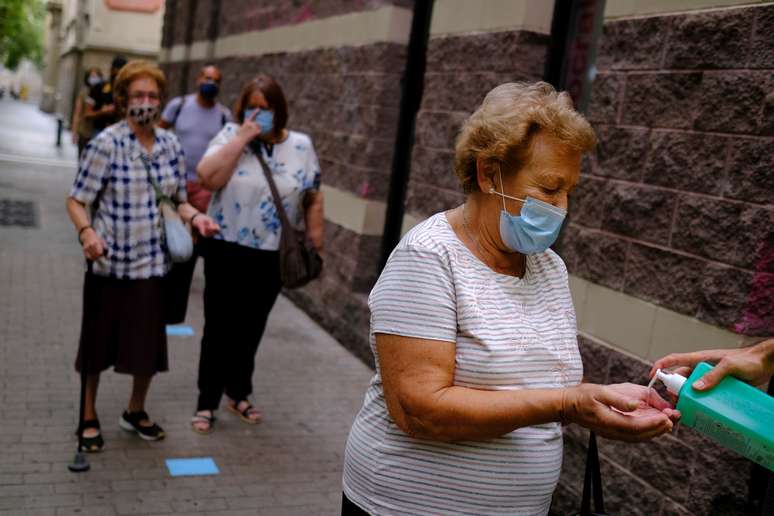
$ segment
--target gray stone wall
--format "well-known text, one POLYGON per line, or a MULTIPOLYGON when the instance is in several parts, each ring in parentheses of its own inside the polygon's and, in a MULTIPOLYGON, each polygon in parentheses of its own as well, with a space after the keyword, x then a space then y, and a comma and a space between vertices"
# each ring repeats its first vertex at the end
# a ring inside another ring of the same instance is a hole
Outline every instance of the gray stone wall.
POLYGON ((376 9, 385 6, 394 5, 411 8, 413 0, 301 0, 290 2, 279 2, 275 0, 221 0, 223 7, 221 14, 221 35, 228 35, 257 30, 261 30, 300 23, 333 16, 376 9))
MULTIPOLYGON (((214 60, 223 73, 220 101, 227 106, 233 106, 243 85, 258 73, 266 73, 275 77, 283 89, 289 104, 289 128, 308 133, 312 137, 320 162, 324 183, 364 199, 385 201, 388 190, 400 98, 400 78, 405 65, 405 45, 378 43, 355 47, 329 48, 303 52, 281 53, 214 60)), ((375 281, 378 272, 381 236, 360 234, 328 221, 325 230, 325 266, 322 278, 306 288, 286 293, 366 363, 372 364, 368 343, 369 316, 366 295, 375 281)), ((163 67, 174 95, 182 94, 178 89, 183 63, 165 63, 163 67)), ((365 9, 392 2, 306 2, 310 5, 338 5, 341 10, 351 3, 365 9)), ((188 84, 191 91, 201 62, 190 62, 188 84)), ((221 31, 227 29, 229 17, 236 12, 229 3, 230 13, 223 12, 221 31)), ((279 3, 265 2, 267 9, 279 9, 279 3)), ((261 2, 251 2, 252 9, 260 6, 261 2)), ((196 10, 208 3, 200 0, 196 10)), ((174 23, 179 24, 185 12, 174 23)))
POLYGON ((421 218, 455 207, 465 200, 452 169, 454 143, 461 124, 481 102, 488 91, 497 85, 506 82, 539 80, 543 73, 548 37, 527 31, 509 31, 469 35, 434 37, 429 42, 423 99, 416 123, 416 136, 406 202, 406 212, 421 218))
MULTIPOLYGON (((573 198, 561 250, 571 272, 591 281, 742 334, 774 334, 774 130, 774 39, 774 5, 606 22, 598 55, 599 76, 595 82, 589 114, 601 143, 584 164, 582 180, 573 198)), ((646 444, 630 445, 601 440, 602 472, 609 513, 641 515, 742 515, 750 487, 751 463, 727 451, 688 428, 679 426, 675 433, 646 444)), ((580 338, 586 379, 594 383, 646 382, 649 365, 593 340, 580 338)), ((588 433, 572 425, 566 429, 565 464, 554 507, 564 515, 579 506, 588 433)))
POLYGON ((570 270, 581 277, 747 336, 774 334, 774 134, 774 5, 671 16, 660 16, 605 23, 597 64, 600 72, 594 86, 589 116, 601 140, 596 151, 584 165, 583 177, 572 203, 562 250, 570 270))

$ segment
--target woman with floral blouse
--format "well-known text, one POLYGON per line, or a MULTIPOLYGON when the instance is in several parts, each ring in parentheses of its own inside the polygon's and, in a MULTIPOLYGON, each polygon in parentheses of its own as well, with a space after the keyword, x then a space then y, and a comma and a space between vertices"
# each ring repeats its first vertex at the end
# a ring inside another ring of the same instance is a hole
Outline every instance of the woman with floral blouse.
POLYGON ((210 433, 214 422, 214 413, 224 392, 228 398, 228 408, 238 414, 244 423, 255 424, 261 421, 261 414, 247 399, 251 393, 255 356, 270 311, 280 291, 279 244, 282 229, 269 186, 256 153, 261 153, 272 174, 289 220, 299 228, 303 228, 319 252, 323 248, 323 198, 320 190, 320 167, 309 135, 287 129, 287 103, 281 88, 271 76, 259 75, 244 86, 235 107, 234 117, 240 124, 228 123, 213 140, 197 168, 202 185, 214 193, 207 213, 219 224, 221 232, 204 242, 205 281, 204 302, 205 324, 199 364, 197 411, 192 420, 192 429, 199 433, 210 433))

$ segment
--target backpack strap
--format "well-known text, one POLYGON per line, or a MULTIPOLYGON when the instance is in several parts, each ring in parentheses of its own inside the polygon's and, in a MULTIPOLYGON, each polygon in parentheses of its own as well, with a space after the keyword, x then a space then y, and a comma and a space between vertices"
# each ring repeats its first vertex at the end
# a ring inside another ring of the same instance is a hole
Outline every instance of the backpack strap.
MULTIPOLYGON (((180 99, 180 103, 176 110, 175 109, 173 120, 170 121, 173 127, 176 125, 177 121, 186 101, 186 95, 182 95, 184 96, 176 97, 180 99)), ((175 100, 174 98, 173 101, 175 100)))

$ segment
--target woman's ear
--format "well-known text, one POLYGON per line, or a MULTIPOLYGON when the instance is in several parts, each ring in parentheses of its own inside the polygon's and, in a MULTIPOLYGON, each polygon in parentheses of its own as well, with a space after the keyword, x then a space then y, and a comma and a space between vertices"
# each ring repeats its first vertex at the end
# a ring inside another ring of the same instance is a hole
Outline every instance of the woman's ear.
POLYGON ((476 161, 477 183, 480 191, 484 193, 490 193, 492 189, 496 189, 497 185, 494 180, 495 172, 494 166, 492 162, 489 162, 479 157, 476 161))

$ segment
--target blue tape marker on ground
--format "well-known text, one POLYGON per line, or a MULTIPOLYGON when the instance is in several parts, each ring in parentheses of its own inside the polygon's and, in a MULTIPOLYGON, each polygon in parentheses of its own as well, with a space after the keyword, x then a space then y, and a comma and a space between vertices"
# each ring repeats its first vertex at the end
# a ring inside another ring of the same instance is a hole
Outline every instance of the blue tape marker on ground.
POLYGON ((166 459, 166 464, 171 476, 185 476, 214 475, 219 474, 219 470, 212 457, 204 457, 200 458, 174 459, 166 459))
POLYGON ((195 334, 194 330, 190 326, 182 325, 166 325, 166 334, 169 336, 194 336, 195 334))

